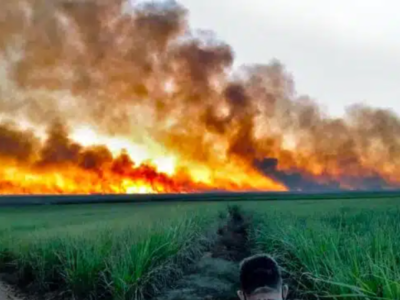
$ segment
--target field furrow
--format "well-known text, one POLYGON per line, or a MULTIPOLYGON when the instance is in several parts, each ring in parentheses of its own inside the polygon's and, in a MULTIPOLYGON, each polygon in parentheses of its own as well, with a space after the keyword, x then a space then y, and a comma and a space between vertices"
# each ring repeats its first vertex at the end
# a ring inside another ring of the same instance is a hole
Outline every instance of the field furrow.
POLYGON ((285 279, 290 288, 289 299, 351 299, 355 300, 390 299, 400 299, 400 241, 397 236, 400 231, 400 201, 393 198, 321 201, 315 200, 265 202, 251 201, 227 202, 102 204, 57 206, 15 207, 3 208, 0 212, 0 279, 17 289, 19 294, 31 296, 21 298, 60 299, 114 299, 118 300, 137 299, 179 300, 187 299, 236 300, 235 292, 238 287, 238 263, 246 256, 257 253, 269 253, 277 259, 283 268, 285 279))

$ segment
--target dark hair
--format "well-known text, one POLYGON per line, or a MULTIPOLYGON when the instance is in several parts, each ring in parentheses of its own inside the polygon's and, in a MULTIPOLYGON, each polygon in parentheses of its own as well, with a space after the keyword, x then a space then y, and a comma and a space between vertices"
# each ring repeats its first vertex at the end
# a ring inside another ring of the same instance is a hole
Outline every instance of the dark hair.
POLYGON ((241 289, 246 295, 250 295, 258 289, 262 288, 266 288, 268 290, 276 290, 282 287, 282 279, 280 270, 278 265, 276 261, 271 257, 267 255, 256 255, 251 257, 250 257, 243 260, 240 266, 240 277, 241 289))

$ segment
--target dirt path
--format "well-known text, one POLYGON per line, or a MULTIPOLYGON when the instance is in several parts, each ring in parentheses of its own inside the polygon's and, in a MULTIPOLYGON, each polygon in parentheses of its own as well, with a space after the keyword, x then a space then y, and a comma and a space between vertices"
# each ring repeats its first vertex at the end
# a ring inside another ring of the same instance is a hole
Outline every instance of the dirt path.
POLYGON ((16 297, 10 288, 5 284, 0 281, 0 300, 21 300, 21 298, 16 297))
POLYGON ((249 223, 247 219, 239 209, 233 207, 229 210, 228 221, 218 229, 218 235, 216 243, 188 273, 176 283, 174 288, 167 291, 157 298, 157 300, 229 300, 237 299, 236 292, 239 284, 238 279, 239 270, 238 265, 241 260, 249 255, 248 234, 249 223))

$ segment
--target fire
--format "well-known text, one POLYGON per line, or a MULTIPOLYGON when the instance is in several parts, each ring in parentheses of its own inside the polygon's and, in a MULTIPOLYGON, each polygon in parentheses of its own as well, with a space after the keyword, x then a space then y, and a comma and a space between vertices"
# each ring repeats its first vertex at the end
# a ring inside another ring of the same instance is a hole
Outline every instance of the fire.
POLYGON ((127 152, 132 159, 138 164, 140 164, 148 160, 156 167, 157 171, 167 174, 172 177, 176 170, 176 158, 171 155, 167 156, 162 154, 165 150, 158 154, 153 151, 132 143, 128 139, 120 138, 102 138, 97 135, 96 132, 88 127, 83 127, 76 130, 71 136, 73 140, 84 146, 106 145, 109 150, 115 155, 119 153, 123 150, 127 152))
POLYGON ((103 174, 107 178, 102 178, 97 175, 87 171, 77 170, 71 169, 59 171, 24 171, 20 168, 6 167, 1 175, 2 179, 2 185, 0 185, 0 189, 3 194, 82 194, 109 193, 149 193, 170 192, 175 191, 173 186, 168 181, 164 182, 162 179, 158 180, 151 180, 145 176, 142 178, 126 178, 109 174, 103 174))
POLYGON ((184 193, 221 190, 228 191, 260 191, 364 189, 390 189, 400 187, 400 119, 391 111, 358 105, 351 107, 343 118, 332 118, 326 115, 311 98, 296 94, 293 78, 280 62, 274 61, 266 65, 253 65, 234 68, 234 53, 230 46, 218 40, 211 33, 189 29, 186 9, 173 2, 132 3, 124 0, 95 1, 43 0, 2 1, 0 5, 0 164, 0 194, 184 193))
POLYGON ((236 165, 227 166, 219 170, 211 170, 209 166, 198 168, 194 165, 186 169, 179 169, 176 164, 176 156, 161 156, 167 151, 161 151, 157 154, 156 149, 161 150, 160 146, 147 151, 143 148, 124 139, 97 136, 90 128, 79 129, 68 137, 68 131, 62 124, 56 123, 51 126, 44 141, 37 140, 31 144, 39 145, 33 153, 25 152, 29 145, 23 143, 27 140, 28 132, 20 131, 16 126, 0 127, 3 145, 9 144, 13 155, 18 147, 23 153, 20 161, 16 159, 2 159, 3 167, 0 172, 1 183, 0 188, 0 194, 112 194, 125 193, 130 194, 200 192, 213 189, 228 190, 261 190, 268 189, 285 190, 284 186, 269 179, 257 172, 250 170, 241 174, 242 168, 235 169, 236 165), (229 180, 229 171, 239 174, 229 180), (22 140, 17 139, 22 136, 22 140))

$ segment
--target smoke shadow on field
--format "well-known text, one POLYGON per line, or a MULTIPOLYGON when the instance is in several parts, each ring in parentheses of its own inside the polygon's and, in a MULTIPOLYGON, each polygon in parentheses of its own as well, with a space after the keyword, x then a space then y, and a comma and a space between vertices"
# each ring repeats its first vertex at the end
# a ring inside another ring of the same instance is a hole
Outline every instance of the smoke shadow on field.
POLYGON ((284 171, 279 169, 279 160, 275 158, 266 158, 261 160, 255 160, 253 163, 254 167, 269 177, 274 179, 282 183, 291 191, 325 192, 332 192, 344 190, 341 184, 345 183, 349 186, 356 186, 358 190, 381 190, 388 189, 389 187, 385 180, 377 174, 372 175, 354 176, 342 176, 338 179, 332 178, 327 172, 326 176, 313 176, 309 174, 305 174, 300 170, 293 169, 289 171, 287 170, 284 171))
POLYGON ((236 292, 239 285, 239 270, 238 265, 241 260, 250 255, 249 249, 251 249, 248 238, 249 230, 249 216, 245 215, 238 206, 230 206, 228 212, 228 216, 220 215, 221 220, 225 220, 218 228, 216 243, 211 247, 210 252, 206 252, 203 256, 181 279, 177 281, 173 288, 165 292, 156 299, 158 300, 230 300, 237 299, 236 292))

